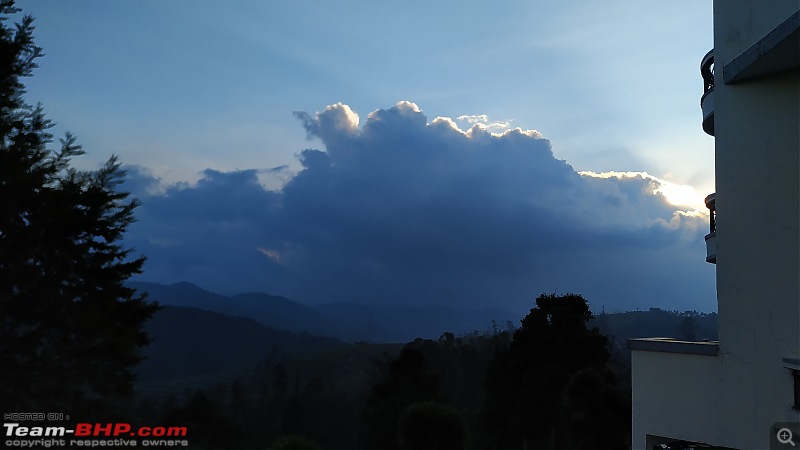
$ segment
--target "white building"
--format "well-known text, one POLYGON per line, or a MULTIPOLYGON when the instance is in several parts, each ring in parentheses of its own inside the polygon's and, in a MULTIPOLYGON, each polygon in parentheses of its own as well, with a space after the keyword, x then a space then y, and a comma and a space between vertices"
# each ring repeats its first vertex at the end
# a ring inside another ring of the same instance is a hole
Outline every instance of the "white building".
POLYGON ((796 0, 714 0, 714 50, 700 63, 709 75, 702 101, 703 129, 715 137, 716 169, 716 193, 706 199, 712 214, 711 233, 706 237, 707 261, 716 264, 719 342, 688 342, 659 338, 630 340, 628 345, 632 351, 633 403, 632 444, 634 449, 726 448, 741 449, 800 448, 800 214, 800 3, 796 0), (776 436, 781 427, 794 433, 790 444, 784 429, 782 445, 776 436))

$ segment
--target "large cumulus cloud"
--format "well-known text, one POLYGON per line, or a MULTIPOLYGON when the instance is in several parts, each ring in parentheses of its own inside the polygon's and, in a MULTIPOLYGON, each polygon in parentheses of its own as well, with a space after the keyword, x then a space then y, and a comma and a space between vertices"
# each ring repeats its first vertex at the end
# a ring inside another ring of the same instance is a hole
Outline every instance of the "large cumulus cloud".
POLYGON ((713 309, 713 268, 704 263, 703 237, 706 220, 701 214, 684 213, 665 200, 660 179, 642 174, 578 174, 567 162, 554 158, 550 142, 534 131, 486 126, 486 120, 470 120, 471 128, 463 130, 450 118, 429 120, 415 104, 403 101, 393 107, 372 112, 364 122, 347 105, 335 104, 316 114, 295 113, 310 138, 321 141, 321 149, 305 149, 298 155, 303 168, 278 190, 265 189, 263 180, 272 174, 249 170, 226 173, 208 170, 196 185, 180 184, 154 189, 158 182, 142 170, 132 170, 130 185, 143 200, 138 222, 131 230, 129 241, 149 257, 143 279, 168 282, 186 280, 223 292, 257 290, 286 295, 305 302, 346 301, 397 303, 437 303, 475 306, 492 304, 524 309, 540 291, 582 291, 596 307, 623 309, 655 305, 680 309, 713 309))

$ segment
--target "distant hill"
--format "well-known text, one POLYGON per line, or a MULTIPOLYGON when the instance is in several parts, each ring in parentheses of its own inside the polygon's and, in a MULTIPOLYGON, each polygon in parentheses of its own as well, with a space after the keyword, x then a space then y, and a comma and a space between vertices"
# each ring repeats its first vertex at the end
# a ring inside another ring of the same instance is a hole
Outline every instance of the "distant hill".
POLYGON ((449 306, 435 305, 420 306, 386 305, 367 306, 350 302, 328 303, 312 307, 282 297, 259 293, 250 293, 227 296, 206 291, 191 283, 183 282, 167 285, 145 282, 129 282, 129 286, 149 294, 149 300, 156 301, 163 305, 190 307, 236 316, 249 317, 266 326, 292 331, 305 331, 315 335, 339 338, 351 342, 361 341, 376 342, 407 342, 419 337, 437 339, 445 330, 458 334, 476 331, 490 331, 493 319, 502 324, 509 320, 518 323, 519 318, 509 311, 498 308, 486 308, 475 310, 464 310, 449 306))
POLYGON ((146 359, 137 366, 138 381, 147 382, 174 379, 241 368, 250 368, 274 352, 279 352, 283 354, 325 349, 342 344, 339 340, 266 327, 250 318, 236 317, 189 307, 167 306, 157 312, 146 324, 146 330, 154 341, 142 351, 146 359))
POLYGON ((388 342, 407 342, 419 337, 434 339, 449 331, 459 335, 475 331, 487 332, 491 330, 493 320, 497 322, 500 328, 504 330, 506 321, 513 319, 515 314, 501 308, 463 309, 441 305, 411 306, 385 305, 377 305, 369 307, 355 303, 327 303, 313 307, 331 318, 340 325, 342 330, 338 336, 349 341, 388 342))
MULTIPOLYGON (((234 316, 248 317, 267 327, 341 339, 350 342, 408 342, 418 337, 435 339, 448 331, 458 335, 475 331, 491 332, 494 323, 497 331, 506 330, 509 320, 513 326, 518 326, 522 316, 501 308, 492 307, 470 310, 441 305, 408 306, 404 305, 364 305, 353 302, 327 303, 315 306, 304 305, 283 297, 259 293, 250 293, 227 296, 206 291, 191 283, 183 282, 170 285, 142 282, 129 282, 130 286, 149 294, 149 299, 170 306, 192 307, 234 316)), ((625 347, 627 339, 639 337, 673 337, 683 339, 717 339, 717 318, 715 313, 682 313, 654 308, 645 311, 637 311, 597 314, 592 326, 597 326, 603 333, 614 337, 620 347, 625 347)))
POLYGON ((129 282, 128 285, 142 292, 148 293, 148 300, 156 301, 163 305, 190 307, 236 316, 249 317, 266 326, 292 331, 305 331, 316 335, 333 337, 338 335, 339 328, 330 319, 314 309, 282 297, 259 293, 249 293, 227 296, 206 291, 191 283, 181 282, 170 285, 145 282, 129 282))
MULTIPOLYGON (((496 333, 518 325, 521 318, 499 308, 468 311, 446 306, 381 306, 369 307, 355 303, 331 303, 311 307, 280 297, 263 294, 245 294, 226 296, 209 292, 189 283, 178 283, 170 286, 137 282, 130 286, 148 293, 151 300, 157 301, 163 306, 145 326, 154 341, 142 351, 146 358, 137 368, 138 382, 150 385, 195 377, 213 379, 224 374, 251 370, 257 363, 280 356, 305 354, 322 367, 325 362, 310 354, 325 355, 331 349, 343 343, 334 336, 348 342, 409 342, 418 337, 436 339, 448 330, 460 335, 476 331, 483 333, 496 333), (492 319, 496 317, 507 317, 511 320, 497 320, 493 328, 492 319)), ((590 324, 611 339, 611 347, 621 374, 630 368, 630 352, 627 348, 627 339, 641 337, 671 337, 690 340, 717 339, 717 317, 715 313, 678 312, 651 308, 651 310, 598 314, 590 324)))
POLYGON ((633 311, 604 314, 597 314, 590 326, 597 326, 602 333, 614 337, 622 345, 626 344, 627 339, 649 337, 668 337, 686 340, 718 340, 718 319, 716 313, 707 313, 667 311, 657 308, 651 308, 646 311, 633 311))

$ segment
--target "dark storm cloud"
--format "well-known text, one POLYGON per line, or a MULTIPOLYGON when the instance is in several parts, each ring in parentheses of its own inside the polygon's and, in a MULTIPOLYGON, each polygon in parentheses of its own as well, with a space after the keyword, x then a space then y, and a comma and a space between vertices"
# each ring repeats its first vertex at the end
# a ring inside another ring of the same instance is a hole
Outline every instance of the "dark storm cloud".
POLYGON ((264 275, 264 257, 252 243, 264 241, 265 231, 263 224, 269 222, 277 205, 277 194, 266 190, 259 184, 256 171, 250 170, 228 173, 205 170, 202 178, 194 187, 184 183, 170 186, 163 192, 151 194, 155 180, 142 168, 128 168, 128 179, 124 187, 130 189, 144 202, 136 212, 137 220, 128 233, 130 243, 148 258, 145 268, 145 278, 167 282, 186 280, 223 290, 243 290, 254 287, 251 283, 264 275), (145 191, 134 191, 135 186, 145 187, 145 191))
MULTIPOLYGON (((450 118, 427 119, 415 104, 401 101, 394 108, 372 112, 362 125, 347 105, 336 104, 317 114, 296 113, 310 138, 321 140, 324 150, 308 149, 299 153, 303 169, 278 191, 264 189, 255 170, 224 173, 208 170, 196 185, 175 185, 158 194, 141 194, 144 203, 130 241, 149 258, 144 279, 168 282, 186 280, 225 292, 260 290, 310 302, 341 301, 420 303, 528 305, 531 298, 543 291, 578 291, 607 308, 629 308, 639 304, 682 308, 713 309, 713 280, 703 262, 704 218, 681 214, 658 193, 659 181, 645 175, 603 178, 578 175, 568 163, 554 158, 550 143, 535 131, 509 130, 490 134, 491 127, 479 122, 462 132, 450 118)), ((129 173, 135 192, 156 181, 140 170, 129 173)))

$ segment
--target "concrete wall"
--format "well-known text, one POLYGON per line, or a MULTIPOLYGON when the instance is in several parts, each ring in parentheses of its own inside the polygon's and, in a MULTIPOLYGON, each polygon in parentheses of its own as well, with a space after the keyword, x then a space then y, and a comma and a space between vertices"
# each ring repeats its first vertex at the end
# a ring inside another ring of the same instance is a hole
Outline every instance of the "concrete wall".
POLYGON ((721 362, 720 357, 643 351, 632 351, 633 402, 632 449, 646 449, 646 439, 648 434, 704 442, 712 442, 719 437, 719 406, 721 402, 721 362))
POLYGON ((800 420, 797 411, 792 410, 793 385, 790 371, 783 367, 782 357, 797 357, 800 347, 800 214, 800 81, 796 73, 773 76, 725 86, 722 81, 723 67, 799 9, 800 2, 773 0, 716 0, 714 4, 715 52, 716 203, 717 215, 717 281, 722 380, 722 402, 719 407, 728 414, 724 424, 728 432, 713 444, 742 448, 769 448, 769 429, 774 422, 800 420))
MULTIPOLYGON (((800 1, 796 0, 714 0, 714 51, 717 80, 717 87, 721 82, 719 70, 721 63, 726 63, 749 48, 800 8, 800 1)), ((698 54, 698 63, 702 56, 698 54)))

